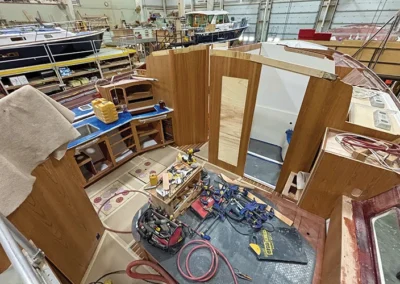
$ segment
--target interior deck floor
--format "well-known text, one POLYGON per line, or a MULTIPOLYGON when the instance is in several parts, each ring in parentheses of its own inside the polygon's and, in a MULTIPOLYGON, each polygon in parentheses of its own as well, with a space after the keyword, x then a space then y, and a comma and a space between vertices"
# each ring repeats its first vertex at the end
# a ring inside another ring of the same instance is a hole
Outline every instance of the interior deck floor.
POLYGON ((268 158, 279 162, 283 162, 281 155, 281 151, 282 151, 281 147, 268 143, 258 140, 251 138, 250 139, 248 150, 249 151, 254 153, 268 158))
POLYGON ((281 165, 274 163, 252 155, 247 153, 247 155, 244 173, 248 175, 274 186, 276 185, 280 174, 281 169, 281 165))
MULTIPOLYGON (((133 189, 142 190, 147 179, 140 174, 152 171, 162 171, 162 168, 166 168, 175 161, 179 149, 168 147, 147 152, 140 156, 136 157, 109 174, 86 189, 85 190, 96 209, 95 199, 116 182, 121 183, 124 187, 133 189), (137 169, 148 162, 152 163, 145 172, 138 173, 137 169)), ((294 225, 313 248, 317 257, 312 284, 318 283, 321 271, 321 263, 323 251, 325 228, 324 220, 309 213, 267 192, 262 193, 277 205, 278 210, 294 221, 294 225)), ((132 249, 136 244, 132 239, 132 235, 126 235, 109 232, 105 233, 113 237, 100 245, 98 249, 97 257, 93 259, 89 270, 86 276, 86 282, 94 281, 105 272, 115 270, 126 265, 125 259, 134 254, 142 256, 142 249, 132 249), (110 256, 114 256, 116 248, 123 254, 121 260, 112 262, 107 261, 110 256)), ((136 195, 136 198, 131 198, 135 196, 127 196, 115 210, 111 208, 108 212, 102 212, 101 217, 102 221, 107 225, 115 229, 124 230, 130 228, 131 224, 131 218, 139 208, 131 205, 137 203, 130 200, 142 197, 136 195), (111 214, 107 218, 106 214, 111 214)), ((124 275, 114 275, 109 277, 117 282, 127 280, 126 278, 120 279, 124 275)), ((286 283, 293 283, 291 280, 286 283)))

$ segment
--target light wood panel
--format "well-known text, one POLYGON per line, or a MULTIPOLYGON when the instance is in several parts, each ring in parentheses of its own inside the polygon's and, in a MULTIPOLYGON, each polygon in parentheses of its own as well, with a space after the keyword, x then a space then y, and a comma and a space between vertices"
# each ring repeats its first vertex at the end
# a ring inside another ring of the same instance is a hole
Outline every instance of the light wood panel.
POLYGON ((258 63, 280 69, 312 77, 323 78, 330 80, 336 80, 338 75, 316 69, 292 63, 266 57, 262 55, 242 53, 243 52, 235 52, 230 50, 224 51, 226 50, 214 50, 210 53, 215 56, 219 56, 235 58, 246 59, 258 63))
POLYGON ((210 58, 211 65, 210 66, 210 128, 209 151, 209 162, 235 173, 239 175, 243 175, 247 152, 256 99, 261 69, 261 64, 244 59, 221 56, 212 56, 210 58), (218 159, 219 153, 219 140, 221 112, 221 102, 222 80, 223 76, 245 79, 248 80, 248 87, 243 117, 243 125, 240 137, 239 156, 238 154, 237 166, 232 165, 218 159))
POLYGON ((255 44, 251 44, 235 47, 229 49, 229 50, 243 52, 249 52, 247 51, 255 50, 259 49, 261 52, 261 43, 257 43, 255 44))
POLYGON ((155 78, 159 80, 153 83, 152 91, 157 101, 164 100, 168 107, 173 107, 173 92, 171 67, 169 53, 161 56, 155 56, 153 52, 151 56, 146 57, 146 66, 147 76, 150 78, 155 78))
POLYGON ((326 127, 335 127, 340 128, 346 121, 352 93, 352 87, 338 80, 332 81, 318 78, 310 77, 309 82, 295 126, 294 131, 276 187, 276 191, 281 193, 291 172, 297 172, 301 171, 310 172, 313 162, 317 155, 321 143, 323 139, 326 127))
MULTIPOLYGON (((98 238, 104 233, 104 228, 83 188, 84 183, 74 158, 74 152, 69 150, 64 158, 59 161, 51 157, 35 169, 32 174, 36 177, 32 192, 16 211, 7 217, 27 238, 32 240, 39 248, 43 250, 49 260, 73 283, 80 283, 98 244, 98 238)), ((0 271, 4 270, 9 264, 7 257, 1 249, 0 258, 0 271)))
POLYGON ((220 126, 218 150, 218 159, 234 166, 237 166, 238 162, 240 142, 243 124, 244 109, 245 105, 248 87, 248 80, 224 76, 222 78, 221 105, 220 120, 220 126))
MULTIPOLYGON (((394 76, 398 76, 400 68, 398 65, 400 62, 400 42, 387 42, 387 43, 383 51, 378 60, 377 65, 373 69, 374 73, 394 76)), ((356 40, 345 40, 343 41, 311 41, 317 44, 323 45, 348 55, 352 56, 364 43, 364 41, 356 40)), ((357 55, 356 59, 368 66, 371 60, 373 61, 376 60, 380 46, 382 43, 382 41, 372 41, 357 55)))

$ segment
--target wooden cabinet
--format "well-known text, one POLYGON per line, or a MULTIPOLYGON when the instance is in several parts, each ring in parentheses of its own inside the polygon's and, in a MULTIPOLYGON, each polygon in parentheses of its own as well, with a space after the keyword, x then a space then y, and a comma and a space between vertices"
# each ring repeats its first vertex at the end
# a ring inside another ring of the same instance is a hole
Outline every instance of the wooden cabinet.
POLYGON ((329 218, 337 199, 343 195, 358 200, 365 200, 387 191, 400 183, 400 176, 395 172, 383 167, 373 160, 368 158, 364 162, 353 158, 351 153, 345 150, 335 139, 336 135, 344 132, 337 130, 327 128, 321 149, 315 163, 301 199, 299 203, 300 208, 324 218, 329 218))
POLYGON ((174 142, 174 136, 172 126, 172 113, 168 113, 149 118, 133 120, 120 126, 115 129, 108 132, 103 135, 75 148, 80 153, 75 155, 76 165, 80 170, 82 177, 88 185, 96 181, 106 174, 123 164, 137 155, 150 150, 165 146, 174 142))
POLYGON ((115 105, 126 105, 128 109, 133 110, 133 109, 142 108, 149 106, 151 107, 157 103, 155 98, 152 92, 152 82, 145 80, 136 80, 133 79, 129 80, 123 80, 116 83, 112 83, 104 86, 97 86, 98 90, 102 97, 110 101, 114 102, 115 105))
MULTIPOLYGON (((32 174, 36 179, 32 191, 25 201, 11 214, 7 217, 25 237, 33 241, 45 253, 48 260, 73 283, 80 283, 86 271, 103 233, 104 228, 87 195, 83 189, 84 179, 80 176, 80 172, 76 165, 73 150, 68 150, 66 154, 61 160, 57 160, 52 156, 37 167, 32 174)), ((0 272, 4 271, 9 265, 9 260, 0 247, 0 272)))

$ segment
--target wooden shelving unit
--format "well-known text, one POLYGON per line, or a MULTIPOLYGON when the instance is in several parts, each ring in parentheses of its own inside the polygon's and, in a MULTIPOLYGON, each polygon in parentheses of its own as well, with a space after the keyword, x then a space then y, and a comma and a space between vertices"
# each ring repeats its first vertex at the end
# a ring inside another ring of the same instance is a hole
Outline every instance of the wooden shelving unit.
POLYGON ((77 168, 79 167, 86 182, 86 185, 89 185, 117 167, 123 164, 137 155, 150 150, 165 146, 173 142, 172 125, 168 126, 172 118, 172 113, 167 114, 153 118, 148 118, 149 122, 143 122, 143 120, 135 120, 125 124, 95 139, 100 139, 95 145, 90 144, 91 151, 95 150, 95 153, 88 153, 86 149, 82 149, 80 154, 75 156, 77 168), (163 139, 166 132, 171 133, 168 140, 163 139), (152 141, 147 147, 143 147, 146 141, 152 141), (163 124, 170 128, 163 130, 163 124))
POLYGON ((0 70, 0 99, 3 95, 7 95, 25 85, 31 85, 50 95, 73 88, 67 84, 72 80, 76 80, 80 78, 87 78, 81 86, 85 85, 93 77, 108 79, 115 75, 131 71, 136 67, 132 62, 133 58, 132 54, 136 52, 135 50, 109 50, 105 49, 104 55, 101 50, 98 54, 79 59, 65 61, 40 65, 26 67, 6 70, 0 70), (10 77, 26 76, 25 77, 29 84, 25 84, 15 85, 11 84, 10 77), (71 75, 62 76, 58 68, 67 67, 74 71, 71 75), (43 77, 40 73, 45 71, 53 71, 54 75, 50 77, 43 77))

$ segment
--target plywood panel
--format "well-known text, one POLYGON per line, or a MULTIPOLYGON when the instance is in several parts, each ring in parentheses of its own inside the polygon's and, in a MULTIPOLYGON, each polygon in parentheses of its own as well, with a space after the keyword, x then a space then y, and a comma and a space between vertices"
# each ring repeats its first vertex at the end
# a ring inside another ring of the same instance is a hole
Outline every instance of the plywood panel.
MULTIPOLYGON (((211 65, 210 66, 210 127, 209 150, 209 162, 235 173, 239 175, 243 175, 247 152, 256 99, 261 69, 261 64, 244 59, 229 57, 212 55, 210 58, 211 65), (241 129, 239 152, 237 162, 237 166, 230 164, 219 159, 219 145, 221 110, 221 101, 222 97, 221 93, 223 76, 245 79, 248 80, 248 88, 244 108, 242 130, 241 129)), ((242 53, 236 53, 240 55, 242 53)))
POLYGON ((221 105, 220 122, 220 128, 218 150, 218 159, 237 167, 238 162, 240 142, 241 135, 243 124, 244 109, 246 100, 248 85, 248 79, 243 79, 224 76, 222 78, 221 105))
MULTIPOLYGON (((32 192, 16 211, 7 217, 27 238, 32 240, 46 255, 55 266, 73 283, 80 283, 98 244, 98 238, 104 233, 104 228, 83 188, 84 181, 74 158, 74 153, 71 149, 59 162, 52 157, 36 168, 32 173, 36 178, 32 192)), ((2 250, 0 254, 1 272, 8 264, 8 260, 2 250)))

